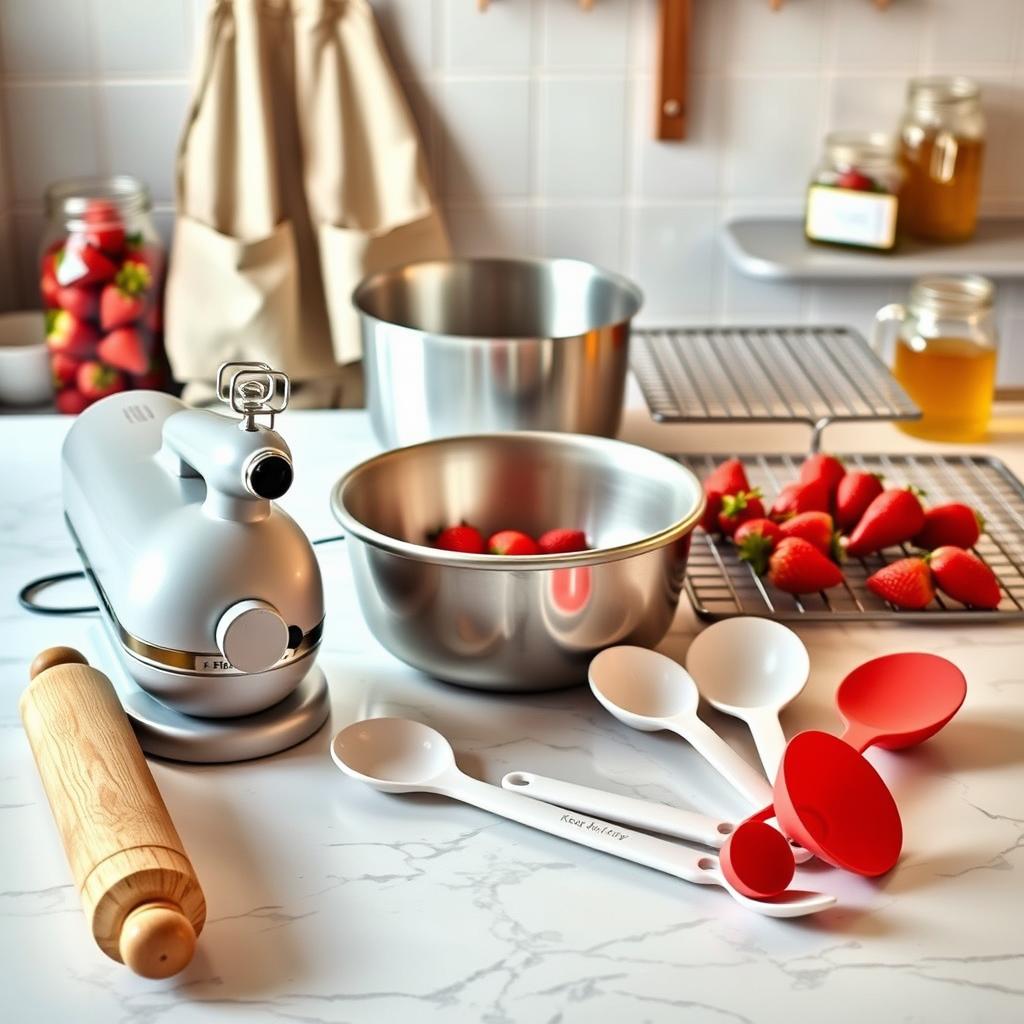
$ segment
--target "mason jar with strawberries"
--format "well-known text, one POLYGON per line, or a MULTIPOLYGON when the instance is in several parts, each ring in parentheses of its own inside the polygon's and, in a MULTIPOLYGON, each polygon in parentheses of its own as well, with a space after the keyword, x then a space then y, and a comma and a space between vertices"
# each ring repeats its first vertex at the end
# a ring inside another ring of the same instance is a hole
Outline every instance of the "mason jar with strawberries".
POLYGON ((163 345, 162 304, 166 261, 164 249, 151 219, 149 194, 144 184, 131 176, 70 180, 51 185, 44 194, 48 221, 40 259, 40 283, 58 412, 77 414, 101 397, 130 388, 166 388, 170 379, 163 345))

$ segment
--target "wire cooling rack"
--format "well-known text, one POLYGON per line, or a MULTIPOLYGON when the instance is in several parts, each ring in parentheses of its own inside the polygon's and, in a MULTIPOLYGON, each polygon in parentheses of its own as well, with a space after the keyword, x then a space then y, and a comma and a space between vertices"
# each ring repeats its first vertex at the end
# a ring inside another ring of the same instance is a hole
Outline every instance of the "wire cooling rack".
MULTIPOLYGON (((1024 618, 1024 486, 999 459, 965 455, 873 455, 842 455, 847 467, 884 474, 888 486, 912 484, 925 491, 927 505, 961 500, 977 510, 985 517, 986 529, 974 550, 997 574, 1003 595, 999 608, 991 611, 969 609, 940 593, 928 607, 918 612, 898 609, 869 592, 864 581, 881 566, 913 552, 908 544, 861 559, 848 559, 843 566, 845 583, 828 591, 796 597, 777 590, 736 556, 734 547, 697 529, 693 541, 686 582, 688 596, 698 616, 710 620, 749 614, 771 617, 784 621, 834 620, 963 621, 1013 621, 1024 618)), ((742 457, 752 487, 760 487, 768 498, 773 497, 783 484, 796 478, 801 458, 787 455, 751 455, 742 457)), ((726 455, 692 455, 676 457, 703 479, 726 455)))
POLYGON ((812 426, 811 451, 817 450, 821 432, 830 422, 917 419, 922 413, 858 333, 845 327, 799 326, 795 327, 726 327, 634 330, 631 342, 631 363, 654 420, 662 422, 721 421, 746 422, 797 421, 812 426))

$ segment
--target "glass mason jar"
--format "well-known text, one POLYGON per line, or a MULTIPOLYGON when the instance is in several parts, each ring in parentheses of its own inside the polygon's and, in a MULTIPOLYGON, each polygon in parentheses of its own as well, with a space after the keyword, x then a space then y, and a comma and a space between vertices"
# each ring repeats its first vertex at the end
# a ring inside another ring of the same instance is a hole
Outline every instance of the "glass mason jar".
POLYGON ((130 387, 164 388, 170 380, 163 344, 162 305, 166 261, 164 249, 151 219, 149 192, 141 182, 127 175, 107 178, 67 180, 53 184, 44 193, 47 221, 40 254, 40 288, 46 320, 57 407, 59 412, 78 413, 98 399, 130 387))
POLYGON ((892 249, 896 240, 898 194, 903 178, 896 139, 882 133, 835 132, 826 136, 824 154, 809 184, 804 232, 810 240, 886 251, 892 249))
POLYGON ((985 139, 985 121, 980 102, 980 89, 976 83, 965 77, 914 78, 909 84, 907 106, 901 128, 901 157, 906 176, 900 199, 900 231, 922 240, 948 242, 964 240, 973 234, 976 226, 985 139))
POLYGON ((995 290, 991 281, 978 275, 923 277, 913 284, 907 306, 893 304, 882 308, 877 315, 873 344, 881 355, 888 337, 894 336, 893 373, 924 414, 919 421, 900 421, 897 426, 915 436, 944 441, 970 441, 984 436, 988 426, 995 387, 997 339, 993 308, 995 290))

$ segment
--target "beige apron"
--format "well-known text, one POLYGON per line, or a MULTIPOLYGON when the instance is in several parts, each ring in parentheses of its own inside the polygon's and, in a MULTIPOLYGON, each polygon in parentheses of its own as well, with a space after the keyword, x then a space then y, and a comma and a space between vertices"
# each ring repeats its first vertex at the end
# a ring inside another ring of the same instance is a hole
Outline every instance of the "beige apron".
POLYGON ((210 9, 198 79, 178 155, 177 217, 167 289, 166 345, 176 379, 188 382, 212 382, 220 361, 262 359, 299 382, 336 378, 340 366, 361 358, 358 321, 349 298, 364 275, 404 261, 448 255, 448 241, 433 199, 418 134, 398 82, 388 62, 368 0, 214 0, 210 9))

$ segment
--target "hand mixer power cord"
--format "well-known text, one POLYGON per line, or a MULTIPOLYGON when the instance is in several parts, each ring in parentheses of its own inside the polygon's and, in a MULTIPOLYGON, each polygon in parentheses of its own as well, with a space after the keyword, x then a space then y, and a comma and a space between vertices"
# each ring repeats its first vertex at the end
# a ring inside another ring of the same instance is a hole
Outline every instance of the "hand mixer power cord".
MULTIPOLYGON (((49 616, 66 616, 99 612, 99 607, 95 605, 53 607, 37 603, 35 597, 39 592, 59 583, 74 579, 85 579, 85 570, 74 570, 41 576, 27 583, 18 591, 17 598, 20 607, 32 613, 49 616)), ((345 535, 335 535, 316 539, 311 542, 314 547, 345 540, 345 535)))

